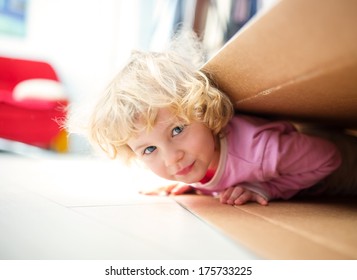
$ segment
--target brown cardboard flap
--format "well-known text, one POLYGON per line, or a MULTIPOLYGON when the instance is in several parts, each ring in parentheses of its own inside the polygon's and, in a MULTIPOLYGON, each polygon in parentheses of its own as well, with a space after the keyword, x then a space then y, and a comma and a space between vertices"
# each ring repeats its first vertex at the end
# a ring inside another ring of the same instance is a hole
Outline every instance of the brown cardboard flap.
POLYGON ((282 0, 268 11, 254 18, 203 67, 211 73, 217 85, 231 97, 237 109, 243 112, 303 120, 322 121, 349 127, 357 127, 357 0, 343 0, 339 1, 331 0, 282 0))
POLYGON ((191 195, 175 196, 176 201, 203 220, 219 230, 242 246, 254 252, 259 258, 268 259, 357 259, 357 197, 336 197, 332 198, 322 197, 312 199, 270 202, 269 206, 261 206, 255 203, 251 203, 241 206, 233 206, 221 204, 217 199, 207 196, 191 195))

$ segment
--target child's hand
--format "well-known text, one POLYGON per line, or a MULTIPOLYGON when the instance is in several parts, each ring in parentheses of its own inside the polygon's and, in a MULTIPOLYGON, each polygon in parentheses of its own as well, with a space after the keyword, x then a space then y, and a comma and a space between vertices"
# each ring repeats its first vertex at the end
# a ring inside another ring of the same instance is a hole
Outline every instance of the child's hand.
POLYGON ((236 187, 231 187, 227 189, 220 194, 220 202, 225 204, 236 205, 242 205, 250 201, 259 203, 261 205, 268 205, 268 201, 265 198, 258 194, 252 191, 246 189, 242 186, 234 186, 236 187))
POLYGON ((194 189, 190 186, 186 184, 180 183, 175 183, 165 186, 159 187, 155 189, 151 190, 141 191, 140 193, 147 195, 160 195, 164 196, 172 194, 173 195, 180 195, 186 193, 192 192, 193 190, 194 189))

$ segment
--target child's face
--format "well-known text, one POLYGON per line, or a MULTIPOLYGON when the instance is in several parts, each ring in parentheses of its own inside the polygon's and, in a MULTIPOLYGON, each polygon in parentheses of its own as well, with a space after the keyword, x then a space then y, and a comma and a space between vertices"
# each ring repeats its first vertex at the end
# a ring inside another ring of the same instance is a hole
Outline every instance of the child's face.
POLYGON ((141 133, 129 140, 128 145, 134 151, 138 158, 144 162, 155 174, 165 179, 183 182, 188 184, 200 181, 205 175, 208 169, 216 169, 219 158, 219 149, 216 149, 215 138, 210 129, 200 122, 195 122, 187 124, 174 117, 168 109, 160 109, 153 129, 148 133, 144 128, 141 133))

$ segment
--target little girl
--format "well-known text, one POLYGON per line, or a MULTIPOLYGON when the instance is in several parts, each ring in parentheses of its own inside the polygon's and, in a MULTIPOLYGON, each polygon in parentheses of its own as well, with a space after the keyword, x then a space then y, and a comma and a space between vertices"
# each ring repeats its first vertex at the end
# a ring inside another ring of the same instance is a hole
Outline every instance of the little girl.
POLYGON ((323 181, 338 169, 341 164, 341 155, 335 144, 325 139, 300 133, 292 124, 282 121, 271 121, 245 115, 235 114, 232 104, 228 97, 214 86, 207 75, 193 63, 194 59, 192 51, 189 56, 181 55, 178 49, 173 49, 161 53, 149 52, 133 52, 128 63, 114 79, 91 113, 88 130, 91 142, 99 147, 112 158, 137 159, 143 162, 148 168, 161 177, 178 183, 164 189, 169 194, 182 194, 193 189, 205 194, 219 195, 222 203, 234 205, 240 205, 250 201, 265 205, 272 199, 288 199, 309 188, 312 193, 322 193, 326 190, 323 181))

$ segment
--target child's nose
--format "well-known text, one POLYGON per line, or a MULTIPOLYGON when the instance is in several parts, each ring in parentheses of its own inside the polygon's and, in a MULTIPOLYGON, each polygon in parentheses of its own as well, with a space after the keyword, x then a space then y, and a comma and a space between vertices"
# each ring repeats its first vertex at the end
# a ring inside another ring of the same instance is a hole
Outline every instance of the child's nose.
POLYGON ((165 156, 165 160, 166 166, 171 166, 175 164, 180 161, 183 157, 184 154, 182 150, 178 149, 170 149, 166 151, 165 156))

